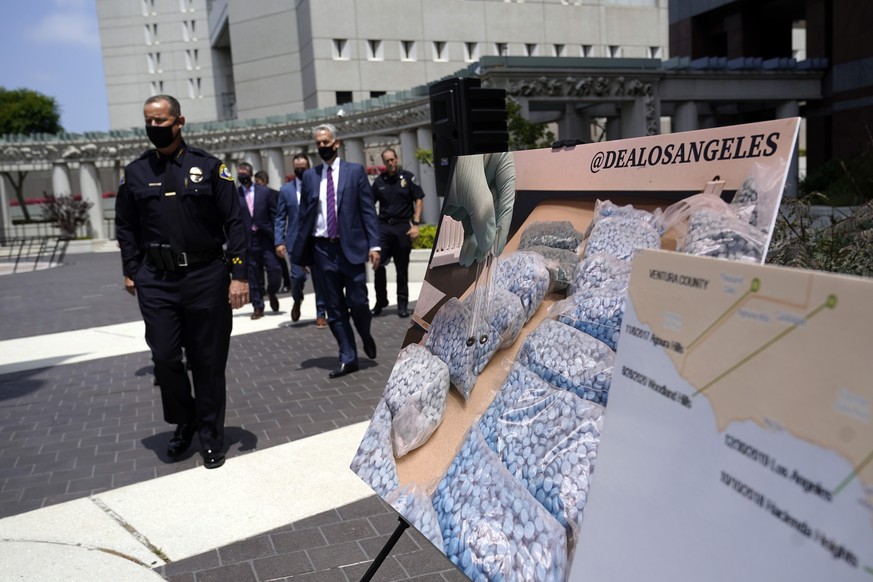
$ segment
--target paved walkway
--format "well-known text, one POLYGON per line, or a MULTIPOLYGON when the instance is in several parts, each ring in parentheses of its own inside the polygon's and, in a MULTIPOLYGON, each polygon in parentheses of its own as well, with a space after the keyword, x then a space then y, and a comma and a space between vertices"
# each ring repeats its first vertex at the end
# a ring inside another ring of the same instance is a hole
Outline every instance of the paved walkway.
MULTIPOLYGON (((63 267, 0 277, 0 580, 251 581, 358 581, 398 524, 397 514, 347 469, 388 377, 409 320, 397 318, 393 306, 372 322, 380 356, 373 362, 362 356, 360 372, 333 381, 326 377, 336 361, 336 346, 330 331, 315 329, 312 295, 307 295, 300 323, 289 322, 290 297, 282 295, 280 313, 252 322, 250 307, 236 313, 228 367, 227 464, 216 471, 204 470, 196 444, 180 461, 170 462, 164 451, 173 427, 164 423, 136 301, 122 290, 117 252, 69 255, 63 267)), ((407 530, 373 580, 455 581, 467 579, 418 533, 407 530)), ((416 297, 420 283, 409 290, 416 297)))

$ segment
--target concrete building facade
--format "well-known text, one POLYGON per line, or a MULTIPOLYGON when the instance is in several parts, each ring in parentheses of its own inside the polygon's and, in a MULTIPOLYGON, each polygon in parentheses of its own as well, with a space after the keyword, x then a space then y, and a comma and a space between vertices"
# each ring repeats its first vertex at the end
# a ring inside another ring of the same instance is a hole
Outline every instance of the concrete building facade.
POLYGON ((434 82, 488 56, 511 57, 547 56, 551 57, 668 58, 668 0, 334 0, 327 2, 264 0, 254 3, 235 0, 97 0, 112 130, 141 126, 139 104, 150 94, 169 93, 178 97, 187 116, 202 122, 277 116, 366 100, 434 82))

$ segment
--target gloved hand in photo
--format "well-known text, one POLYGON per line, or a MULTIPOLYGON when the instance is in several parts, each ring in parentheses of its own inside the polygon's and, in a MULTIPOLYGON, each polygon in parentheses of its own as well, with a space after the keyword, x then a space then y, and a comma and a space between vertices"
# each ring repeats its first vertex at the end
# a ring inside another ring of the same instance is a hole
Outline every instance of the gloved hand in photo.
POLYGON ((512 217, 515 195, 515 166, 511 152, 502 152, 458 157, 445 207, 445 213, 463 224, 464 240, 459 261, 462 266, 470 266, 474 261, 481 262, 493 248, 494 255, 500 255, 505 245, 512 217))

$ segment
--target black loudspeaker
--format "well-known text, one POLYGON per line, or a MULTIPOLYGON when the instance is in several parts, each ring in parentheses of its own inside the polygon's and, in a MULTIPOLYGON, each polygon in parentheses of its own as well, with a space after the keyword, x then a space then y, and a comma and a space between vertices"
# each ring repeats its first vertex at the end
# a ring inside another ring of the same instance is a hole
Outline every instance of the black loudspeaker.
POLYGON ((453 157, 461 155, 508 151, 506 93, 504 89, 482 88, 479 78, 451 78, 432 84, 429 89, 436 188, 438 196, 445 196, 448 191, 453 157))

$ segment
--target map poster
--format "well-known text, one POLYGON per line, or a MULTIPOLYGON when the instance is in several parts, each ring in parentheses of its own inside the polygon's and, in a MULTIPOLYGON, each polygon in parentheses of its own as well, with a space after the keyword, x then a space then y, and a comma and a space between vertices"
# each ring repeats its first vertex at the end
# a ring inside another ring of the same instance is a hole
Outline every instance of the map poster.
POLYGON ((873 581, 873 361, 870 338, 873 327, 873 280, 645 250, 635 255, 601 447, 570 580, 725 581, 746 580, 873 581))

